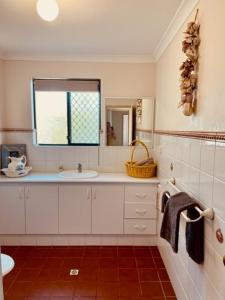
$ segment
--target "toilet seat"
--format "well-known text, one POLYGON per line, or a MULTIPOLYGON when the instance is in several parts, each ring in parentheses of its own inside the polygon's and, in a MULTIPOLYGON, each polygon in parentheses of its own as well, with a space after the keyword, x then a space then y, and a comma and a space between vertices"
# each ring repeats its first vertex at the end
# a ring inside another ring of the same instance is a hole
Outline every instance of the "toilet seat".
POLYGON ((5 276, 7 274, 14 268, 15 264, 15 263, 12 257, 9 256, 4 254, 1 254, 1 262, 2 276, 5 276))

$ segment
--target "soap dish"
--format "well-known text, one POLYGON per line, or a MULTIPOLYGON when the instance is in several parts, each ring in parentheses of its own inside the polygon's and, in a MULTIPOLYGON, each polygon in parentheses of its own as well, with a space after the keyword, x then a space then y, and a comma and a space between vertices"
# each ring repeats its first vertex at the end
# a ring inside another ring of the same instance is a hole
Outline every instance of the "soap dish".
POLYGON ((18 171, 11 172, 13 171, 11 171, 7 168, 1 169, 2 172, 8 177, 13 178, 22 177, 28 175, 29 173, 32 169, 32 167, 26 167, 22 170, 18 171))

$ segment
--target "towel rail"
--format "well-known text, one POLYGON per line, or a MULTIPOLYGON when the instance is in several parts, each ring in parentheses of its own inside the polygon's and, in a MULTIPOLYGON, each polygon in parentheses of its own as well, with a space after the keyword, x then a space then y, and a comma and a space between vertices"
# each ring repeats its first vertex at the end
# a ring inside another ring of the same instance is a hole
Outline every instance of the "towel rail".
MULTIPOLYGON (((203 211, 198 207, 196 205, 195 208, 198 212, 199 213, 199 217, 197 219, 193 219, 193 220, 188 217, 187 216, 183 211, 181 214, 182 216, 186 222, 191 223, 199 221, 202 217, 204 217, 208 219, 213 220, 214 218, 214 212, 213 208, 208 208, 203 211)), ((170 178, 167 182, 172 188, 178 192, 181 192, 179 188, 175 185, 176 181, 175 178, 170 178)), ((166 195, 169 196, 169 195, 170 194, 166 195)))

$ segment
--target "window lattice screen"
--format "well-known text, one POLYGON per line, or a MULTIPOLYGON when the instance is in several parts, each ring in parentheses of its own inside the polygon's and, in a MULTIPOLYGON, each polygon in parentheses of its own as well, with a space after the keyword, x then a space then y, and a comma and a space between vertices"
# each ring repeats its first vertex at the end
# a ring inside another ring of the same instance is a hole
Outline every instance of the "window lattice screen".
POLYGON ((71 143, 84 144, 99 144, 99 92, 72 92, 71 95, 71 143))

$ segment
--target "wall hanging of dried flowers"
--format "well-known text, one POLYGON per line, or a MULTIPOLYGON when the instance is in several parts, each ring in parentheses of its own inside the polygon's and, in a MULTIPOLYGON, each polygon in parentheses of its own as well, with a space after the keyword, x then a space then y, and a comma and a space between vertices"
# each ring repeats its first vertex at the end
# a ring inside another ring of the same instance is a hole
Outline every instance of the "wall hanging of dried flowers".
POLYGON ((187 58, 180 67, 181 75, 180 81, 181 81, 180 87, 181 93, 181 99, 178 105, 178 108, 182 107, 182 111, 185 116, 189 116, 193 114, 195 110, 196 102, 196 96, 198 76, 197 74, 198 64, 198 54, 200 41, 199 34, 200 25, 197 21, 198 9, 196 12, 195 21, 187 23, 187 28, 185 33, 185 37, 182 43, 182 51, 186 54, 187 58))

